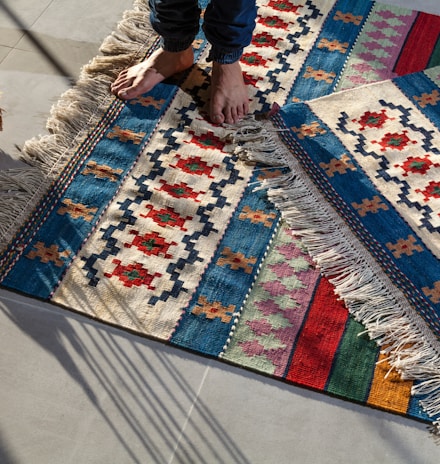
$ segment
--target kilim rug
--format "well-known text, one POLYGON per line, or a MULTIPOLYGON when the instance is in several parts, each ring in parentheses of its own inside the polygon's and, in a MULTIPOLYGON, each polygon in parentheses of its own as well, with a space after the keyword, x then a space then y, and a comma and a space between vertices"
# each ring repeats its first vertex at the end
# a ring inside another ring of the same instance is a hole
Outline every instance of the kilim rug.
POLYGON ((125 103, 114 98, 107 89, 121 68, 150 54, 158 45, 148 26, 146 4, 139 0, 102 47, 102 54, 85 67, 77 85, 60 99, 48 123, 50 135, 29 141, 22 149, 22 158, 30 168, 1 172, 0 249, 0 282, 3 287, 33 296, 127 330, 320 391, 437 424, 439 414, 439 287, 438 258, 439 196, 438 75, 440 18, 364 0, 316 0, 294 1, 261 0, 253 42, 241 59, 255 115, 238 128, 212 126, 204 117, 209 85, 208 45, 202 33, 195 40, 196 62, 191 70, 157 86, 150 94, 125 103))

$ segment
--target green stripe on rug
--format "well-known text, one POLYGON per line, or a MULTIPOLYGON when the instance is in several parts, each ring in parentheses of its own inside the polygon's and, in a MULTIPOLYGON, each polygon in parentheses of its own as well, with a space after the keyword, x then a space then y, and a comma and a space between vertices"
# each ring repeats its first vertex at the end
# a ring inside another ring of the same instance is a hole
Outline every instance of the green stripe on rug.
POLYGON ((326 391, 333 394, 346 397, 356 401, 365 401, 368 397, 370 384, 374 374, 374 369, 379 350, 375 342, 370 340, 366 334, 359 335, 366 330, 362 325, 350 317, 347 322, 345 333, 341 340, 329 379, 327 384, 326 391))
POLYGON ((431 68, 440 65, 440 37, 439 37, 432 53, 428 66, 428 68, 431 68))

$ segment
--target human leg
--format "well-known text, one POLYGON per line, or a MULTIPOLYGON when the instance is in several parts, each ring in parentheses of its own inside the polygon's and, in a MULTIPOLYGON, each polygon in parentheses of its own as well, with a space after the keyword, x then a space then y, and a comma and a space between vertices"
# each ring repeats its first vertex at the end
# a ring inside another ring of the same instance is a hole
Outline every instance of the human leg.
POLYGON ((214 61, 223 64, 232 64, 240 59, 244 48, 248 46, 251 42, 257 14, 256 0, 212 0, 208 5, 205 11, 203 29, 207 39, 210 43, 212 47, 210 54, 210 58, 214 61))
MULTIPOLYGON (((245 47, 251 42, 256 16, 256 0, 212 0, 206 10, 204 20, 204 31, 212 47, 210 57, 213 61, 209 116, 213 123, 235 123, 249 112, 249 103, 247 89, 244 83, 239 60, 245 47)), ((134 98, 149 91, 158 83, 178 72, 185 70, 193 64, 193 52, 191 44, 198 29, 200 11, 197 0, 150 0, 151 22, 154 29, 162 36, 162 47, 147 60, 121 72, 111 87, 113 93, 123 99, 134 98)))
POLYGON ((249 110, 249 99, 247 89, 244 83, 239 61, 245 47, 251 43, 257 11, 255 0, 212 0, 205 12, 203 28, 206 36, 212 47, 210 57, 213 61, 211 90, 210 113, 210 120, 216 123, 235 123, 246 115, 249 110))
POLYGON ((149 0, 150 12, 150 22, 154 30, 161 36, 162 48, 167 51, 174 52, 179 52, 187 49, 192 43, 199 30, 199 23, 201 11, 197 0, 149 0))
POLYGON ((192 43, 199 27, 200 10, 197 0, 150 0, 150 21, 153 28, 161 37, 161 48, 152 54, 147 60, 122 71, 110 88, 113 93, 123 99, 129 99, 137 97, 149 91, 160 82, 169 77, 190 67, 193 63, 194 57, 192 47, 192 43))

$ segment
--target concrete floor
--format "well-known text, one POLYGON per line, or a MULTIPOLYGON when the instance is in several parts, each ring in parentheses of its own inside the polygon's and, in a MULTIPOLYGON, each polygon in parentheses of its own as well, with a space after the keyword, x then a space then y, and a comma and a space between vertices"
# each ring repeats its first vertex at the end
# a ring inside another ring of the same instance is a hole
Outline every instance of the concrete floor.
MULTIPOLYGON (((95 323, 57 308, 0 289, 0 464, 54 464, 209 463, 393 464, 432 464, 440 462, 440 450, 423 424, 291 386, 95 323)), ((0 135, 0 149, 12 156, 16 154, 15 146, 44 131, 45 123, 51 106, 71 83, 64 75, 77 76, 80 67, 96 54, 100 44, 120 19, 122 11, 131 7, 131 0, 0 0, 0 107, 5 110, 3 131, 0 135), (56 65, 49 62, 27 37, 22 28, 29 29, 56 60, 56 65), (16 15, 14 19, 5 11, 4 4, 16 15)), ((440 0, 387 0, 392 3, 440 14, 440 0)), ((14 163, 3 155, 0 159, 0 168, 14 163)))

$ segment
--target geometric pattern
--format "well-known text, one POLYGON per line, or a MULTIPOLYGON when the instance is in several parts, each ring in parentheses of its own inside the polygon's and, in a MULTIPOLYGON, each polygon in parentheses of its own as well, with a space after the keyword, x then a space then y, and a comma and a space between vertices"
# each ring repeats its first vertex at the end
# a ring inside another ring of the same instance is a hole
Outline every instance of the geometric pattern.
MULTIPOLYGON (((341 102, 326 101, 329 115, 336 111, 339 116, 335 122, 324 115, 319 123, 328 127, 343 139, 345 148, 355 156, 352 162, 368 174, 370 180, 384 195, 387 200, 396 206, 397 211, 410 223, 416 224, 418 237, 440 258, 440 250, 430 245, 440 242, 440 216, 435 212, 440 210, 440 197, 438 193, 438 182, 440 170, 440 145, 438 141, 436 124, 419 114, 420 98, 415 99, 415 103, 406 100, 404 105, 394 103, 395 99, 396 86, 391 80, 381 84, 381 97, 376 96, 372 91, 355 106, 348 103, 342 112, 335 109, 341 102)), ((351 98, 360 98, 361 88, 351 90, 351 98)), ((316 115, 320 103, 310 102, 310 108, 316 115)), ((361 203, 369 199, 360 198, 361 203)))
MULTIPOLYGON (((401 391, 423 392, 428 384, 431 394, 419 400, 434 418, 440 417, 440 410, 437 406, 440 390, 437 379, 440 371, 437 355, 440 332, 440 300, 438 296, 438 283, 440 251, 440 136, 440 101, 426 100, 426 95, 436 95, 437 86, 423 71, 302 103, 287 104, 272 118, 285 144, 292 151, 283 158, 292 170, 292 183, 288 186, 284 181, 278 186, 272 181, 270 194, 290 225, 311 249, 310 253, 321 265, 325 275, 331 276, 337 293, 345 298, 348 307, 358 320, 366 324, 368 334, 386 344, 384 350, 388 357, 379 359, 389 361, 389 369, 398 368, 406 380, 419 381, 420 385, 401 384, 401 391), (301 188, 306 191, 315 201, 301 199, 301 188), (348 165, 353 168, 336 170, 329 167, 348 165), (305 131, 303 127, 313 127, 314 131, 305 131), (430 358, 429 368, 424 360, 430 358), (316 224, 316 217, 323 218, 316 224)), ((294 381, 298 373, 295 369, 285 377, 294 381)), ((379 387, 374 380, 369 395, 379 387)))
POLYGON ((400 8, 394 10, 375 2, 370 13, 368 23, 364 28, 362 34, 353 48, 351 58, 338 83, 337 90, 348 90, 372 82, 381 81, 395 77, 391 63, 395 63, 401 51, 401 41, 410 31, 417 16, 416 12, 400 8))
MULTIPOLYGON (((70 308, 111 324, 308 387, 425 420, 426 416, 409 392, 418 382, 388 382, 386 359, 376 368, 381 349, 364 334, 366 328, 349 316, 332 283, 312 261, 302 241, 287 226, 264 189, 254 188, 266 180, 269 184, 286 172, 285 166, 257 166, 242 162, 231 146, 231 129, 214 125, 206 120, 210 66, 206 39, 201 31, 193 44, 197 64, 186 73, 162 83, 147 94, 128 102, 111 99, 107 106, 95 101, 100 122, 92 124, 53 184, 0 255, 0 283, 4 286, 70 308)), ((299 105, 301 117, 290 121, 287 127, 302 145, 328 143, 313 162, 317 177, 354 192, 349 202, 334 202, 359 235, 356 225, 362 220, 367 228, 376 221, 383 221, 382 248, 373 240, 368 242, 372 255, 387 268, 390 279, 399 281, 406 294, 414 295, 414 302, 432 330, 438 330, 436 316, 429 317, 432 306, 440 304, 438 276, 430 279, 439 255, 430 262, 425 257, 437 251, 439 224, 439 147, 437 134, 440 74, 429 68, 420 79, 415 92, 410 79, 403 77, 383 85, 383 93, 369 96, 370 105, 339 103, 319 99, 343 89, 349 89, 435 66, 436 44, 431 39, 440 29, 437 17, 363 0, 259 0, 255 33, 240 62, 250 96, 251 112, 259 116, 279 106, 299 105), (408 269, 414 262, 426 265, 413 280, 398 271, 401 265, 408 269), (393 214, 406 224, 392 234, 387 219, 393 214), (393 98, 397 88, 405 95, 404 104, 393 98), (359 173, 369 172, 368 181, 359 182, 359 173), (332 105, 338 110, 338 118, 331 118, 332 105), (416 119, 421 108, 426 119, 416 119)), ((331 202, 333 190, 323 189, 331 202)))
POLYGON ((287 367, 293 343, 304 319, 313 292, 307 291, 314 287, 319 277, 319 273, 312 264, 309 256, 302 246, 299 240, 294 237, 290 231, 283 226, 278 233, 273 248, 269 251, 256 283, 255 288, 245 305, 235 330, 235 335, 231 340, 222 358, 238 361, 249 367, 259 367, 271 374, 282 375, 287 367))

